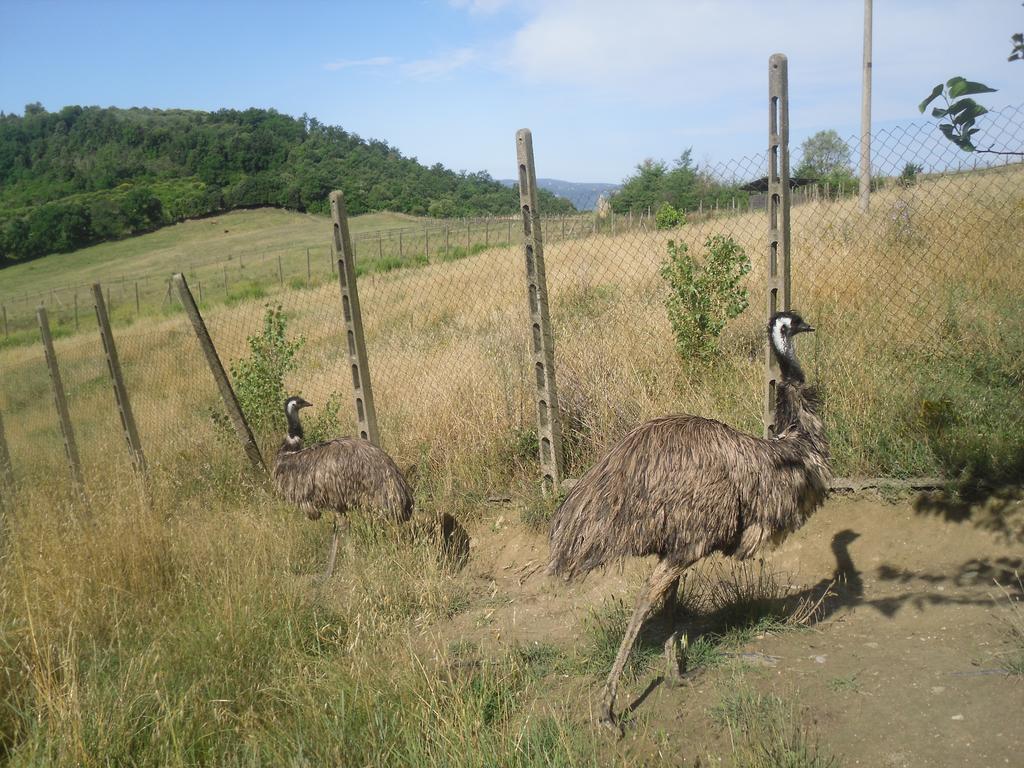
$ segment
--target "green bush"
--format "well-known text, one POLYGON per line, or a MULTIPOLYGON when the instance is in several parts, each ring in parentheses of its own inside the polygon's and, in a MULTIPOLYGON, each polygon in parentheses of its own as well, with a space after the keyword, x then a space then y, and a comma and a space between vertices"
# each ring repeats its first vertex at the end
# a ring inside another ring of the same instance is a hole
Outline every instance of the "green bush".
POLYGON ((660 274, 668 285, 669 291, 665 303, 678 350, 682 357, 706 361, 714 357, 718 351, 718 339, 727 322, 742 313, 749 303, 747 291, 741 284, 742 278, 751 271, 751 263, 742 247, 730 237, 715 235, 708 238, 704 244, 708 254, 702 263, 698 263, 689 253, 686 244, 669 241, 668 246, 669 255, 660 268, 660 274))
MULTIPOLYGON (((253 432, 259 436, 283 431, 285 427, 283 404, 286 397, 284 382, 285 376, 296 369, 295 357, 306 341, 303 337, 293 340, 287 339, 287 319, 280 305, 276 307, 267 306, 261 332, 248 338, 250 353, 248 358, 234 362, 230 367, 233 385, 240 405, 253 432)), ((219 424, 225 424, 224 419, 216 419, 219 424)))
POLYGON ((656 227, 658 230, 675 228, 683 224, 683 218, 680 212, 673 206, 665 201, 658 209, 655 215, 656 227))

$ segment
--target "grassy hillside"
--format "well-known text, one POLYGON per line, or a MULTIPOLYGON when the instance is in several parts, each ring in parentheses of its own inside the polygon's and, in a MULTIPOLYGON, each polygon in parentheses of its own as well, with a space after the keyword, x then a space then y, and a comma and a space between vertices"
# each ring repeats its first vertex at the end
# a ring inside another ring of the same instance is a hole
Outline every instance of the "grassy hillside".
MULTIPOLYGON (((84 286, 94 282, 116 282, 121 276, 166 275, 178 271, 188 271, 191 265, 223 260, 229 254, 251 255, 255 260, 262 252, 287 250, 297 252, 309 247, 322 254, 328 249, 331 237, 331 224, 329 218, 279 209, 264 208, 226 212, 212 217, 187 221, 150 233, 114 242, 103 243, 76 251, 73 255, 57 254, 8 267, 0 273, 0 302, 12 303, 27 292, 33 295, 72 285, 84 286)), ((375 213, 350 217, 350 229, 353 234, 397 227, 407 227, 430 220, 403 214, 375 213)), ((327 261, 324 257, 320 269, 326 269, 327 261)))
MULTIPOLYGON (((380 140, 368 140, 308 117, 294 118, 269 110, 223 110, 212 113, 182 110, 122 109, 72 106, 50 114, 38 105, 28 105, 24 115, 0 115, 0 266, 159 228, 169 224, 225 210, 272 206, 307 212, 327 213, 329 191, 343 189, 350 215, 383 210, 444 217, 514 213, 518 207, 517 193, 482 173, 455 173, 438 164, 428 168, 380 140)), ((548 211, 572 210, 568 202, 543 193, 548 211)))

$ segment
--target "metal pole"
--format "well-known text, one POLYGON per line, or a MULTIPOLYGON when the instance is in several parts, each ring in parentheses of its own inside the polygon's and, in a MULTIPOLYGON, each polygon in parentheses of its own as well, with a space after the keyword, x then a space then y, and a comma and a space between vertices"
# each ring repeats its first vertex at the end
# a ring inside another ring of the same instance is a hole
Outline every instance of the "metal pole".
POLYGON ((115 399, 134 468, 138 473, 146 472, 146 463, 141 442, 131 406, 127 388, 123 378, 115 343, 103 297, 101 285, 97 282, 93 287, 94 305, 102 342, 114 390, 115 399))
POLYGON ((307 275, 307 289, 311 284, 311 271, 310 252, 309 248, 306 248, 307 275))
POLYGON ((78 303, 77 290, 74 295, 74 317, 76 333, 79 329, 79 324, 78 303))
POLYGON ((869 210, 870 198, 871 168, 871 101, 872 71, 872 0, 865 0, 864 11, 863 75, 862 86, 862 100, 860 158, 860 209, 865 212, 869 210))
POLYGON ((5 337, 9 337, 9 333, 8 320, 7 314, 6 305, 2 305, 2 313, 3 319, 4 333, 5 337))
POLYGON ((84 488, 79 455, 70 416, 66 397, 53 345, 46 309, 40 306, 36 311, 49 372, 55 408, 57 411, 64 442, 65 452, 74 483, 80 493, 84 488))
POLYGON ((545 491, 557 492, 563 472, 559 411, 554 362, 554 341, 549 318, 540 213, 537 207, 537 184, 531 131, 522 128, 516 135, 520 200, 524 235, 523 239, 531 329, 531 339, 535 378, 540 461, 545 491))
POLYGON ((135 286, 135 302, 136 304, 137 318, 140 314, 140 301, 139 288, 138 281, 135 281, 134 288, 135 286))
POLYGON ((333 223, 333 240, 335 251, 338 255, 338 272, 343 314, 346 327, 347 350, 351 369, 358 429, 361 437, 376 445, 380 445, 358 294, 355 264, 348 225, 344 196, 340 190, 330 193, 330 200, 333 223))
MULTIPOLYGON (((788 60, 784 54, 772 54, 769 63, 769 138, 768 193, 769 228, 768 232, 767 313, 769 317, 777 311, 784 311, 790 308, 791 275, 790 262, 790 207, 788 82, 788 60)), ((764 409, 765 436, 769 437, 775 434, 775 415, 776 387, 781 375, 778 363, 769 345, 766 355, 766 367, 764 409)))
POLYGON ((193 296, 189 289, 184 275, 177 273, 172 278, 177 288, 181 303, 192 324, 196 335, 236 433, 250 462, 257 468, 266 472, 266 467, 261 453, 246 419, 239 405, 236 397, 193 296))

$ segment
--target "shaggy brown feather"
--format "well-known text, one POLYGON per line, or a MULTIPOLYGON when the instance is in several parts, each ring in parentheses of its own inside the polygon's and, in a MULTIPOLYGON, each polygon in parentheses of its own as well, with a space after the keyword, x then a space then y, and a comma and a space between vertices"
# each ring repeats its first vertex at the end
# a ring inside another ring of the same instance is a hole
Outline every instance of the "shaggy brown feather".
POLYGON ((324 510, 345 514, 353 508, 380 514, 392 521, 407 521, 412 514, 413 498, 411 489, 395 463, 385 451, 360 438, 344 437, 296 450, 291 442, 285 441, 276 455, 272 473, 275 486, 282 497, 298 506, 313 520, 318 519, 324 510))
POLYGON ((782 431, 776 438, 764 439, 741 432, 720 422, 691 415, 675 415, 654 419, 635 428, 601 458, 572 489, 555 514, 551 526, 549 572, 571 579, 626 556, 656 555, 670 563, 688 564, 716 551, 742 559, 752 556, 765 542, 777 543, 804 524, 809 515, 824 501, 831 478, 828 442, 797 367, 791 378, 779 383, 776 416, 782 431))

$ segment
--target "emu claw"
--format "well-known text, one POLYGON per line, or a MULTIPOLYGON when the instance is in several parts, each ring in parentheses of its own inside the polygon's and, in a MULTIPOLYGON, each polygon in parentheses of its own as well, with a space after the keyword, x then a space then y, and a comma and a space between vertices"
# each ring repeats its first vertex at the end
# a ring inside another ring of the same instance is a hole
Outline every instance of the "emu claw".
POLYGON ((597 719, 599 725, 615 734, 618 739, 624 737, 624 729, 609 707, 609 709, 597 719))

